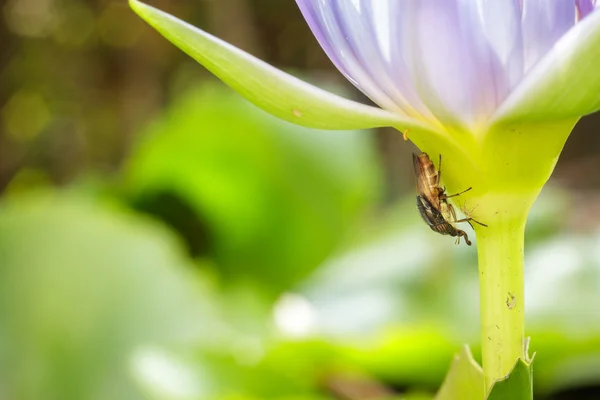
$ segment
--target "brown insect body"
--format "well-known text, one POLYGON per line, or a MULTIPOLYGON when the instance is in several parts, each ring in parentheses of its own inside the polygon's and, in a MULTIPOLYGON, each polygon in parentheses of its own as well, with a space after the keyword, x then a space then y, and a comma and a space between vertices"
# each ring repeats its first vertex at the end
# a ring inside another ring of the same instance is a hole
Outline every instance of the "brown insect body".
POLYGON ((444 235, 448 235, 459 238, 464 236, 467 245, 471 246, 471 242, 469 239, 465 231, 459 229, 454 225, 456 218, 450 216, 455 215, 454 207, 448 203, 444 199, 441 203, 440 210, 436 209, 424 196, 416 195, 417 207, 422 218, 433 231, 444 235))
MULTIPOLYGON (((466 232, 457 228, 455 224, 459 222, 471 222, 471 218, 457 220, 455 209, 446 199, 467 192, 470 188, 460 193, 449 196, 445 193, 445 188, 440 187, 441 169, 436 169, 426 152, 419 155, 413 154, 413 163, 417 180, 417 190, 416 203, 421 216, 428 226, 434 231, 441 234, 457 237, 457 245, 460 241, 460 238, 464 236, 466 244, 470 246, 471 242, 468 238, 466 232)), ((439 165, 441 168, 441 155, 439 165)))

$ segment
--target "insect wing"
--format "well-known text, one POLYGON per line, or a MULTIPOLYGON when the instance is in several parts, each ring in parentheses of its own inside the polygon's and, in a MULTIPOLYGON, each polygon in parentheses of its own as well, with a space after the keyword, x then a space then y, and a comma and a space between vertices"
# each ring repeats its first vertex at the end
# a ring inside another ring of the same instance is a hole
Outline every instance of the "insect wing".
POLYGON ((422 218, 428 226, 433 226, 438 225, 445 222, 443 216, 431 205, 427 199, 421 196, 417 195, 416 198, 417 207, 422 218))
POLYGON ((439 184, 439 178, 435 169, 428 156, 424 153, 420 156, 413 154, 413 164, 417 181, 417 192, 423 197, 435 208, 439 208, 439 198, 437 189, 439 184))

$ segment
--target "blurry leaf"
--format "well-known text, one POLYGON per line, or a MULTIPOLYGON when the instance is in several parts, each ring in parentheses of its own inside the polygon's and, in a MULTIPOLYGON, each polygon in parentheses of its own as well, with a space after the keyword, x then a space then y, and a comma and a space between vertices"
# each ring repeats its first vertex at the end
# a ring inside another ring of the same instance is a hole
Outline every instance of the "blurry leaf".
POLYGON ((520 359, 516 362, 515 366, 506 379, 496 382, 493 386, 490 394, 486 400, 533 400, 532 363, 520 359))
POLYGON ((0 204, 0 398, 61 400, 76 399, 141 398, 128 376, 128 359, 139 346, 186 343, 214 330, 209 318, 210 307, 200 296, 201 287, 182 255, 180 245, 168 231, 131 214, 101 206, 74 196, 55 195, 21 196, 15 194, 11 199, 0 204))
POLYGON ((378 334, 358 342, 357 340, 346 343, 347 353, 351 358, 354 365, 363 369, 368 373, 386 382, 392 382, 396 385, 410 387, 438 387, 446 372, 453 354, 458 346, 452 331, 442 325, 431 322, 418 324, 416 323, 389 327, 378 334))
POLYGON ((203 86, 194 90, 171 107, 167 114, 155 122, 131 159, 128 168, 125 188, 138 207, 161 217, 186 238, 192 254, 213 257, 218 268, 230 279, 255 281, 277 292, 297 281, 321 263, 334 249, 357 216, 376 195, 379 182, 372 137, 360 131, 315 131, 280 121, 260 111, 235 95, 212 86, 203 86))
POLYGON ((349 364, 341 349, 319 340, 312 341, 283 343, 273 347, 258 363, 240 366, 221 370, 221 382, 223 390, 231 391, 233 386, 241 393, 251 394, 261 399, 278 399, 283 397, 306 396, 322 393, 323 380, 327 375, 349 364))
POLYGON ((329 259, 296 289, 313 305, 319 332, 330 335, 363 337, 386 329, 391 325, 434 321, 433 325, 460 326, 463 336, 458 343, 470 340, 470 334, 478 335, 477 282, 476 255, 464 248, 458 247, 441 235, 429 236, 432 232, 425 227, 417 214, 412 197, 410 201, 399 204, 398 213, 387 213, 379 223, 390 227, 384 232, 371 233, 362 242, 356 243, 344 252, 329 259), (453 311, 459 307, 461 311, 460 315, 453 315, 453 311))
POLYGON ((423 393, 410 393, 403 396, 397 397, 394 399, 399 400, 429 400, 433 399, 433 396, 429 394, 423 393))
POLYGON ((420 122, 404 116, 354 102, 332 94, 310 85, 263 62, 243 51, 227 43, 164 12, 135 0, 130 0, 129 4, 135 12, 174 44, 203 65, 227 84, 251 101, 268 112, 285 120, 308 127, 326 129, 360 129, 383 126, 398 126, 416 132, 430 129, 420 122))
POLYGON ((528 250, 534 245, 543 241, 548 241, 561 232, 569 219, 569 212, 573 207, 570 194, 564 189, 550 183, 545 185, 530 212, 528 217, 525 237, 526 243, 525 245, 528 250), (558 215, 565 216, 564 218, 557 218, 558 215))
POLYGON ((142 349, 136 353, 132 360, 132 374, 148 400, 196 400, 209 398, 213 389, 211 380, 206 374, 199 363, 192 363, 182 357, 179 357, 161 349, 149 347, 142 349))
POLYGON ((455 356, 449 371, 440 390, 434 400, 451 400, 466 399, 473 400, 482 399, 484 394, 484 382, 483 371, 473 358, 468 346, 464 346, 460 353, 455 356))
POLYGON ((542 393, 575 391, 579 388, 597 387, 600 380, 600 334, 591 330, 587 333, 572 332, 557 324, 546 324, 546 329, 528 332, 535 339, 533 349, 536 353, 536 366, 534 378, 534 389, 542 393))
POLYGON ((258 360, 242 360, 234 353, 237 343, 231 343, 228 348, 213 348, 191 356, 189 351, 169 353, 150 348, 136 357, 135 372, 137 380, 152 400, 230 399, 241 398, 268 400, 299 399, 329 399, 324 390, 322 380, 326 375, 348 365, 339 350, 328 344, 314 340, 310 342, 284 343, 273 345, 269 352, 258 360))
MULTIPOLYGON (((430 232, 422 227, 417 214, 404 207, 398 207, 398 216, 387 214, 376 225, 390 226, 382 236, 380 230, 369 229, 366 239, 339 255, 330 259, 294 291, 305 300, 311 311, 311 331, 352 348, 353 364, 364 368, 373 375, 400 387, 425 386, 438 387, 458 343, 470 342, 476 354, 479 348, 477 271, 474 258, 467 248, 448 245, 443 236, 426 237, 430 232), (426 352, 427 357, 419 357, 419 352, 426 352)), ((556 187, 544 191, 534 208, 535 213, 528 223, 528 229, 538 232, 546 231, 532 241, 533 247, 526 253, 527 275, 527 306, 528 334, 535 338, 536 363, 535 388, 541 394, 583 386, 595 386, 600 379, 600 322, 596 311, 600 293, 597 289, 600 284, 600 234, 592 235, 557 234, 558 226, 549 229, 548 220, 553 220, 568 204, 563 193, 556 187)))

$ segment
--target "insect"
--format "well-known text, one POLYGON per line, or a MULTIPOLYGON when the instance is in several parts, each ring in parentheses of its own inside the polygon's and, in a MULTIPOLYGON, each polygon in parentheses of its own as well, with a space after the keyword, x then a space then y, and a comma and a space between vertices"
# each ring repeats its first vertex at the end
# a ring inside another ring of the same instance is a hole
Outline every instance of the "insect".
POLYGON ((466 222, 471 225, 471 221, 487 227, 486 225, 469 217, 463 219, 457 220, 455 208, 446 200, 467 192, 472 189, 471 187, 461 192, 451 195, 445 193, 446 189, 440 186, 441 172, 441 154, 440 157, 437 171, 426 152, 419 155, 413 154, 413 163, 415 172, 417 179, 417 192, 416 201, 418 209, 422 218, 432 230, 441 234, 457 237, 456 243, 460 244, 460 238, 464 237, 466 243, 470 246, 472 244, 467 235, 464 231, 457 228, 455 223, 466 222))

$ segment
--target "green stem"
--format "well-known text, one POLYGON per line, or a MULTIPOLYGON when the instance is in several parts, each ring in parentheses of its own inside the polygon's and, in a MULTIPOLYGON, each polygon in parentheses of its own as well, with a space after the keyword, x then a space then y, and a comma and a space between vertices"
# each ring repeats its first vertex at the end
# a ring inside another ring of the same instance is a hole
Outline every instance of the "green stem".
POLYGON ((524 232, 529 202, 507 202, 502 197, 488 200, 497 206, 493 212, 488 213, 487 228, 477 229, 480 290, 480 309, 482 329, 482 358, 486 391, 488 392, 495 380, 504 378, 510 372, 518 358, 525 358, 524 351, 524 285, 523 262, 524 232))

